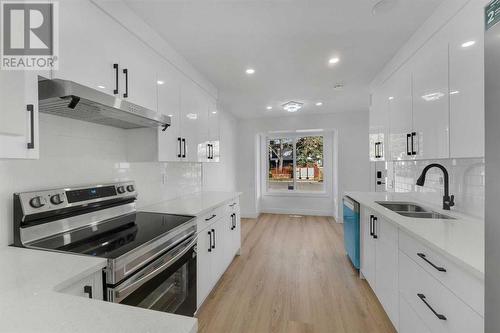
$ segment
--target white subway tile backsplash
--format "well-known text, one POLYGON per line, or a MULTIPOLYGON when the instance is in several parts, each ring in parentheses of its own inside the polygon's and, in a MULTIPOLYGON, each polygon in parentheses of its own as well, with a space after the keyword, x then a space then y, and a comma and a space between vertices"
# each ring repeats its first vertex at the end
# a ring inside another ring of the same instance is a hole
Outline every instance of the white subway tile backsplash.
POLYGON ((76 185, 131 180, 135 180, 139 191, 138 206, 173 198, 202 190, 202 165, 198 163, 166 163, 152 162, 128 163, 126 157, 126 134, 125 130, 40 113, 40 160, 0 160, 0 247, 12 243, 12 196, 14 192, 34 190, 69 185, 76 185))
POLYGON ((441 205, 444 191, 444 181, 442 171, 436 168, 431 169, 427 174, 425 185, 422 187, 416 185, 416 181, 425 166, 431 163, 440 163, 446 167, 450 176, 450 194, 455 194, 455 205, 452 209, 475 217, 484 218, 484 201, 485 197, 484 190, 485 180, 484 163, 484 159, 448 159, 450 160, 422 161, 412 161, 390 162, 388 169, 388 181, 393 187, 393 191, 398 192, 410 192, 421 201, 441 205))

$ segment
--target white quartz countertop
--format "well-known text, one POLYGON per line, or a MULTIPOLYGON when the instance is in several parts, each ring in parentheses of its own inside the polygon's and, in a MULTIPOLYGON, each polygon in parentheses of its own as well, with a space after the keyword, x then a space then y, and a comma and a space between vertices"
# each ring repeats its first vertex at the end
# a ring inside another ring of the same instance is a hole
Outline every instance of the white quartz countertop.
POLYGON ((241 195, 241 192, 229 192, 207 191, 190 194, 174 199, 138 208, 139 211, 158 213, 164 213, 182 215, 198 216, 203 214, 216 207, 241 195))
POLYGON ((74 332, 114 332, 127 333, 148 332, 193 333, 197 331, 197 320, 193 318, 170 314, 64 294, 58 291, 103 268, 106 264, 106 259, 11 247, 0 248, 0 262, 4 271, 0 276, 0 332, 20 332, 24 333, 33 332, 41 333, 74 332))
POLYGON ((480 278, 484 279, 485 254, 484 227, 484 221, 477 219, 453 211, 447 211, 443 210, 439 207, 420 202, 412 198, 410 194, 396 193, 346 192, 345 194, 361 204, 384 217, 389 221, 395 224, 402 230, 408 233, 428 246, 444 255, 451 260, 480 278), (454 220, 446 219, 426 219, 406 217, 398 214, 376 203, 376 201, 402 201, 413 202, 437 212, 454 217, 454 220))

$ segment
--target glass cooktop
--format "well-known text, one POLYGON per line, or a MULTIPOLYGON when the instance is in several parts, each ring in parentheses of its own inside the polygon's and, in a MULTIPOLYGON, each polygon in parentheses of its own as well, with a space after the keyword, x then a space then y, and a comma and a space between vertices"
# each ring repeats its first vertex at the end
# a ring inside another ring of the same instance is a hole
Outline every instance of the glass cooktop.
POLYGON ((105 221, 97 225, 90 226, 54 236, 28 244, 28 246, 50 250, 54 250, 89 255, 111 259, 115 259, 128 252, 148 242, 191 220, 192 216, 173 215, 157 213, 136 212, 105 221))

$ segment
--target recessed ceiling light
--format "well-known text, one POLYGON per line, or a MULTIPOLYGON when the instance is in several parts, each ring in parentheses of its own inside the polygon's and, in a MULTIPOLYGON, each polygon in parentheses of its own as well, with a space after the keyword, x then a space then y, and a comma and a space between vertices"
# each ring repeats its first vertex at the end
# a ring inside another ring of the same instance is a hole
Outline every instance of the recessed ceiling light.
POLYGON ((267 110, 271 110, 274 108, 271 106, 267 106, 266 108, 267 110))
POLYGON ((314 104, 317 106, 321 106, 324 104, 322 102, 318 102, 314 104))
POLYGON ((168 117, 173 117, 173 115, 171 114, 169 114, 168 117))
POLYGON ((255 73, 255 70, 253 68, 250 68, 246 69, 246 74, 247 74, 251 75, 255 73))
POLYGON ((394 100, 394 98, 395 97, 392 96, 388 97, 388 100, 394 100))
POLYGON ((165 82, 161 80, 158 80, 157 83, 159 85, 163 85, 165 82))
POLYGON ((303 105, 304 104, 300 102, 290 101, 282 105, 283 109, 287 111, 287 112, 291 112, 291 113, 299 111, 302 107, 303 105))
POLYGON ((469 41, 465 42, 461 45, 462 47, 463 48, 467 48, 474 45, 476 42, 472 40, 473 41, 469 41))
POLYGON ((213 110, 215 111, 210 112, 213 114, 217 114, 217 111, 213 110))
POLYGON ((341 60, 337 57, 332 57, 334 58, 330 58, 328 62, 330 63, 328 64, 335 64, 339 62, 341 60))
POLYGON ((377 2, 376 2, 372 9, 372 14, 374 15, 387 13, 389 12, 397 6, 398 0, 381 0, 377 2))

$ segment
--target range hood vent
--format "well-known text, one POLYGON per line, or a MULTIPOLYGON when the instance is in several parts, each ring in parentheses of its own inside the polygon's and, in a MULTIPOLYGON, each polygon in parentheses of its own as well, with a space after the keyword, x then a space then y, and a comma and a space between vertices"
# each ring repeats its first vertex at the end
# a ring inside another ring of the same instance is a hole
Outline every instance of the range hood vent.
POLYGON ((171 118, 158 112, 151 110, 118 98, 98 90, 87 87, 71 81, 65 80, 56 79, 52 80, 45 80, 39 81, 39 111, 44 113, 86 121, 94 123, 126 129, 130 129, 163 126, 164 130, 171 125, 171 118))

